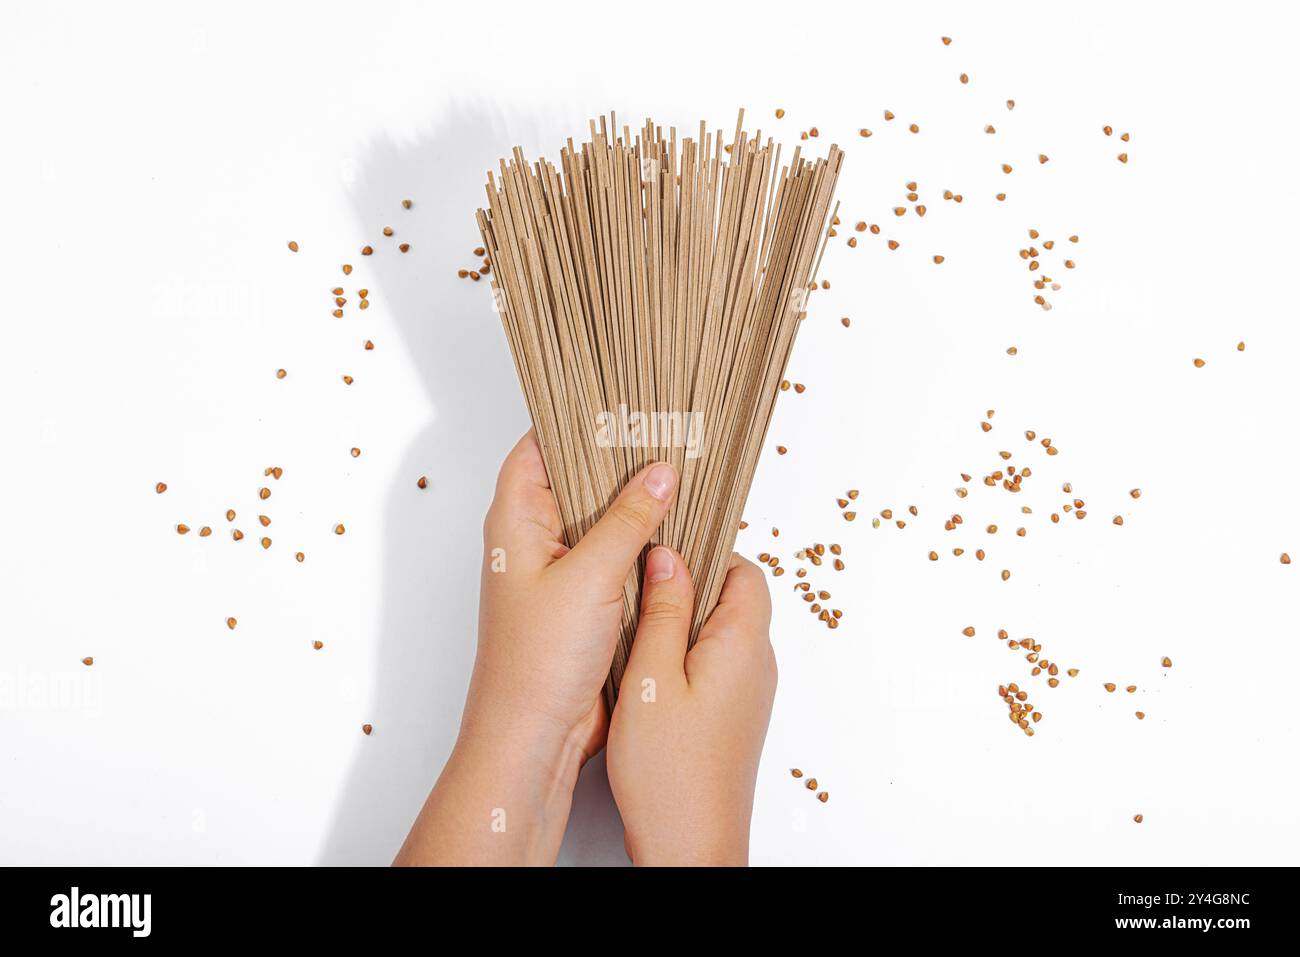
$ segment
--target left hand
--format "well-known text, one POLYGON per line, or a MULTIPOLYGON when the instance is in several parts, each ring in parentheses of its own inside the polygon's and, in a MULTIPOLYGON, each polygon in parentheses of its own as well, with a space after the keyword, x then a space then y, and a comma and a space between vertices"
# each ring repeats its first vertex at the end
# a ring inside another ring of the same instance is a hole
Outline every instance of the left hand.
POLYGON ((664 518, 676 492, 677 476, 670 464, 651 464, 632 478, 599 521, 571 551, 562 543, 563 529, 534 432, 530 431, 516 444, 501 468, 492 505, 485 520, 478 648, 461 734, 508 723, 512 733, 577 748, 583 761, 603 748, 608 722, 602 692, 618 637, 625 583, 645 545, 664 518))
POLYGON ((559 852, 580 766, 604 746, 609 724, 602 693, 618 637, 625 585, 643 548, 666 515, 676 492, 677 476, 670 464, 651 464, 633 477, 595 525, 571 551, 562 543, 563 529, 535 436, 531 431, 512 449, 499 474, 494 500, 485 520, 478 649, 458 739, 442 773, 396 859, 397 864, 552 864, 559 852))

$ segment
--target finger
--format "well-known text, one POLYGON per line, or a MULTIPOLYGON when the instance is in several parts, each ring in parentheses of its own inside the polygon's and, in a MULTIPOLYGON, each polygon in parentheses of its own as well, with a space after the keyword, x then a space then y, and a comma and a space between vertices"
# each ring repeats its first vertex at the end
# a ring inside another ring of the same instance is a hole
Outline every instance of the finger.
POLYGON ((507 562, 513 557, 528 566, 543 566, 564 554, 563 529, 534 430, 530 430, 520 439, 503 462, 496 485, 495 495, 484 522, 485 551, 490 554, 499 549, 507 562))
POLYGON ((631 479, 594 527, 575 546, 562 563, 569 573, 586 582, 612 600, 620 596, 632 565, 666 514, 672 502, 677 483, 676 471, 667 463, 656 463, 648 466, 631 479))
POLYGON ((698 665, 714 655, 768 657, 772 653, 768 635, 771 617, 771 603, 766 580, 760 567, 733 553, 717 605, 701 629, 698 640, 686 662, 686 673, 689 680, 692 676, 692 664, 698 665))
POLYGON ((694 605, 694 589, 689 570, 681 556, 666 546, 656 546, 647 556, 638 627, 620 690, 620 697, 626 692, 635 698, 645 695, 647 679, 654 682, 653 688, 668 688, 684 682, 684 664, 694 605))

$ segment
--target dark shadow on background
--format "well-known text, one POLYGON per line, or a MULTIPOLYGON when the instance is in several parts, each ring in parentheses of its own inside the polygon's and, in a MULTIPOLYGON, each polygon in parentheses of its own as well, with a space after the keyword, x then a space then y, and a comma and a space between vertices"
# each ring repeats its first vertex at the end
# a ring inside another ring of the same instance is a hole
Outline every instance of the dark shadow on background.
MULTIPOLYGON (((383 605, 376 681, 368 714, 375 728, 350 771, 318 861, 325 865, 385 865, 393 858, 454 744, 475 650, 482 522, 502 459, 529 425, 509 352, 487 284, 457 279, 456 269, 473 267, 472 249, 480 244, 473 214, 485 200, 485 175, 514 144, 540 141, 531 125, 510 127, 488 109, 452 108, 431 132, 412 141, 372 143, 363 160, 352 200, 363 235, 379 238, 368 268, 374 276, 375 302, 389 308, 403 342, 377 344, 377 348, 405 347, 430 397, 434 416, 411 440, 388 497, 384 532, 383 605), (412 244, 408 255, 384 254, 380 230, 389 223, 400 229, 400 240, 412 244), (415 486, 421 474, 430 479, 427 491, 415 486), (402 198, 413 199, 411 211, 400 208, 402 198)), ((610 794, 603 755, 589 763, 580 780, 560 862, 571 864, 626 864, 622 825, 610 794)), ((561 135, 545 140, 548 155, 558 154, 561 135)))

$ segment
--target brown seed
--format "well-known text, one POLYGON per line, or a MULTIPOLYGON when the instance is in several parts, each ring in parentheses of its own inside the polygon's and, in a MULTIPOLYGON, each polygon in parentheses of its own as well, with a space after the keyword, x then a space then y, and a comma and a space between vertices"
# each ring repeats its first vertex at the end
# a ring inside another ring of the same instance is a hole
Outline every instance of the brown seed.
POLYGON ((289 250, 293 252, 297 252, 299 248, 297 241, 289 241, 288 246, 289 250))
POLYGON ((1245 345, 1244 341, 1239 341, 1236 347, 1237 351, 1241 352, 1245 350, 1245 345))
POLYGON ((868 138, 872 135, 872 131, 866 128, 861 128, 859 131, 859 135, 864 138, 868 138))
MULTIPOLYGON (((822 791, 817 794, 817 799, 822 803, 827 803, 829 798, 828 792, 822 791)), ((829 623, 834 627, 834 622, 829 623)))
POLYGON ((1125 142, 1128 142, 1130 139, 1130 135, 1127 131, 1121 135, 1120 139, 1125 142))
MULTIPOLYGON (((844 520, 852 522, 856 517, 856 511, 847 511, 843 513, 844 520)), ((1289 558, 1287 561, 1289 562, 1289 558)))
POLYGON ((364 256, 369 256, 373 254, 373 249, 370 245, 366 245, 361 248, 360 253, 364 256))
POLYGON ((346 275, 350 275, 352 271, 352 266, 349 264, 342 264, 342 272, 346 275))
POLYGON ((1113 693, 1116 689, 1116 684, 1108 682, 1104 684, 1104 686, 1107 692, 1113 693))
POLYGON ((333 314, 335 318, 342 318, 344 314, 341 309, 335 309, 332 314, 333 314))
POLYGON ((1047 682, 1049 687, 1054 688, 1059 685, 1059 679, 1055 677, 1050 677, 1047 682))
POLYGON ((348 375, 343 375, 342 378, 343 382, 347 385, 353 384, 354 380, 352 376, 348 375))
POLYGON ((353 447, 351 450, 351 455, 355 458, 360 456, 361 452, 360 448, 353 447))
MULTIPOLYGON (((409 252, 410 244, 406 243, 403 243, 398 246, 400 252, 404 253, 409 252)), ((476 275, 472 273, 472 277, 476 278, 476 275)))
POLYGON ((919 133, 919 126, 913 122, 909 127, 910 132, 914 133, 919 133))
POLYGON ((282 379, 286 377, 287 373, 285 369, 282 368, 277 370, 276 375, 276 379, 282 379))
POLYGON ((300 564, 305 560, 305 556, 303 552, 300 551, 295 554, 295 558, 300 564))
POLYGON ((1004 569, 1001 573, 1001 577, 1003 581, 1007 581, 1012 576, 1009 570, 1004 569))
POLYGON ((1120 162, 1126 164, 1128 160, 1128 153, 1121 153, 1116 157, 1120 162))
POLYGON ((1130 490, 1130 496, 1135 499, 1141 498, 1141 488, 1135 488, 1130 490))
POLYGON ((1119 515, 1115 515, 1113 519, 1113 524, 1121 527, 1124 523, 1123 517, 1119 515))
POLYGON ((941 255, 935 255, 933 258, 934 263, 939 264, 944 262, 945 257, 941 255))
POLYGON ((417 481, 417 487, 421 489, 425 489, 428 485, 428 481, 425 476, 421 476, 417 481))
POLYGON ((940 38, 944 46, 951 45, 952 40, 950 37, 944 36, 940 38))
POLYGON ((370 351, 374 349, 374 343, 370 340, 366 340, 364 344, 364 348, 366 351, 370 351))
POLYGON ((259 521, 263 527, 267 527, 271 524, 271 520, 268 516, 264 515, 259 515, 259 521))
POLYGON ((1135 693, 1137 689, 1137 685, 1130 685, 1125 688, 1127 693, 1135 693))
POLYGON ((269 549, 273 541, 268 537, 264 537, 260 539, 260 543, 264 549, 269 549))
POLYGON ((336 535, 343 535, 346 530, 344 525, 340 523, 334 527, 334 531, 336 535))
POLYGON ((363 310, 368 309, 369 303, 367 299, 361 299, 359 303, 359 308, 363 310))
POLYGON ((312 643, 312 647, 316 650, 321 650, 323 647, 323 642, 315 639, 312 643))
POLYGON ((1136 814, 1133 819, 1136 823, 1140 824, 1143 822, 1144 818, 1142 814, 1136 814))
POLYGON ((238 529, 234 529, 232 532, 232 539, 236 541, 242 540, 244 536, 242 532, 238 529))
POLYGON ((373 728, 372 725, 367 723, 362 725, 361 729, 365 735, 369 736, 372 732, 373 728))
POLYGON ((1005 201, 1006 197, 1006 193, 999 193, 994 197, 999 201, 1005 201))
POLYGON ((1048 162, 1049 157, 1044 154, 1039 154, 1038 157, 1040 164, 1044 164, 1048 162))
POLYGON ((962 84, 966 84, 969 82, 969 78, 967 74, 963 73, 959 75, 959 79, 962 84))
POLYGON ((1135 713, 1137 720, 1143 720, 1145 717, 1145 713, 1141 711, 1136 711, 1135 713))
POLYGON ((226 619, 226 623, 229 630, 234 630, 237 625, 237 619, 233 617, 229 617, 226 619))
POLYGON ((182 535, 186 534, 190 531, 190 527, 185 524, 181 523, 176 526, 176 530, 178 534, 182 535))
POLYGON ((1015 101, 1010 99, 1006 100, 1006 106, 1008 110, 1013 110, 1015 105, 1015 101))
POLYGON ((236 516, 236 512, 232 509, 228 509, 226 513, 226 519, 229 521, 233 521, 236 516))
POLYGON ((263 500, 269 499, 271 495, 271 489, 264 487, 259 490, 259 497, 263 500))
POLYGON ((158 482, 155 487, 156 493, 160 494, 164 493, 167 489, 167 485, 162 482, 158 482))
MULTIPOLYGON (((393 234, 393 230, 390 226, 386 226, 382 228, 382 232, 385 237, 391 237, 393 234)), ((477 253, 475 254, 481 255, 481 253, 477 253)))
POLYGON ((1289 565, 1291 561, 1289 554, 1285 552, 1281 554, 1280 559, 1281 564, 1285 565, 1289 565))
POLYGON ((1195 358, 1193 363, 1196 368, 1201 368, 1205 366, 1205 360, 1199 358, 1195 358))
POLYGON ((785 455, 788 451, 787 447, 778 445, 776 448, 777 453, 780 455, 785 455))
POLYGON ((408 209, 412 208, 412 200, 408 199, 403 199, 402 204, 403 208, 408 209))
POLYGON ((893 113, 888 110, 883 111, 883 116, 886 121, 892 121, 895 117, 893 113))
POLYGON ((900 244, 896 241, 891 239, 887 241, 888 248, 891 250, 897 250, 900 244))
POLYGON ((816 790, 818 782, 816 778, 809 778, 805 784, 806 788, 810 790, 816 790))
POLYGON ((976 634, 976 630, 973 626, 969 626, 963 629, 962 634, 968 637, 972 637, 976 634))
POLYGON ((1008 164, 1004 163, 1000 166, 1004 174, 1009 174, 1013 171, 1013 167, 1008 164))
POLYGON ((207 537, 211 535, 211 528, 207 526, 202 526, 199 531, 199 537, 207 537))

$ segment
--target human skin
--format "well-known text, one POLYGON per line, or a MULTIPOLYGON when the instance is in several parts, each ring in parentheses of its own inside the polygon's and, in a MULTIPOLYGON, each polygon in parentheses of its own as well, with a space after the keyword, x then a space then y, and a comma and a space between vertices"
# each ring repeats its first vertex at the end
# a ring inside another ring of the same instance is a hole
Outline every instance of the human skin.
POLYGON ((674 499, 677 477, 669 464, 651 464, 631 479, 600 520, 571 551, 563 543, 563 530, 534 434, 530 431, 511 451, 502 467, 485 524, 477 655, 456 746, 394 862, 399 865, 553 865, 562 840, 581 765, 609 741, 609 779, 625 825, 627 847, 635 863, 745 864, 755 777, 777 678, 768 633, 770 606, 762 572, 734 555, 718 606, 689 655, 685 652, 694 593, 682 558, 661 545, 648 554, 641 622, 612 723, 601 695, 618 637, 625 581, 674 499), (642 690, 646 679, 653 680, 653 696, 642 690))

